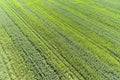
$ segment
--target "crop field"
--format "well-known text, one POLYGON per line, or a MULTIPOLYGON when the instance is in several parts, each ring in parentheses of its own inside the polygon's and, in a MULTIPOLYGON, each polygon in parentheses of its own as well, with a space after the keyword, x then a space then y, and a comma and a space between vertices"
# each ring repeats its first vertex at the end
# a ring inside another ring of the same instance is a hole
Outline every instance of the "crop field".
POLYGON ((120 0, 0 0, 0 80, 120 80, 120 0))

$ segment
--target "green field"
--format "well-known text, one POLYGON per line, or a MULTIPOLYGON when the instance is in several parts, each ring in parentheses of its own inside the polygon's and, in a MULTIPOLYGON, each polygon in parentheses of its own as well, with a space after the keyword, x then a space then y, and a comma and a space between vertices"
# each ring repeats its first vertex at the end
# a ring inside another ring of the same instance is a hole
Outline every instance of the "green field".
POLYGON ((0 80, 120 80, 120 0, 0 0, 0 80))

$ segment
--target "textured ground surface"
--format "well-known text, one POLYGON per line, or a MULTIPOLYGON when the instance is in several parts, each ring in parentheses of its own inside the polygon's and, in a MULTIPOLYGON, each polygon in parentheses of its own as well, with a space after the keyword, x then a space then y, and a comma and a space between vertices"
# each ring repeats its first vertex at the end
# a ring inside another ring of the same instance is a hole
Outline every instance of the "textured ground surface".
POLYGON ((0 0, 0 80, 120 80, 120 0, 0 0))

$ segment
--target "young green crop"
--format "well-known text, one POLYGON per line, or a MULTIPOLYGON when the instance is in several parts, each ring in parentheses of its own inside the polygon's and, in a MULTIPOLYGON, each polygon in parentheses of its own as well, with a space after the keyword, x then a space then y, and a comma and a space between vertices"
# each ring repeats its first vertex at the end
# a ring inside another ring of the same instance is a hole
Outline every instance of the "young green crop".
POLYGON ((119 80, 120 78, 120 25, 119 21, 120 15, 120 5, 119 0, 100 0, 102 1, 96 0, 33 0, 12 0, 14 1, 6 0, 0 0, 0 79, 5 80, 119 80))

